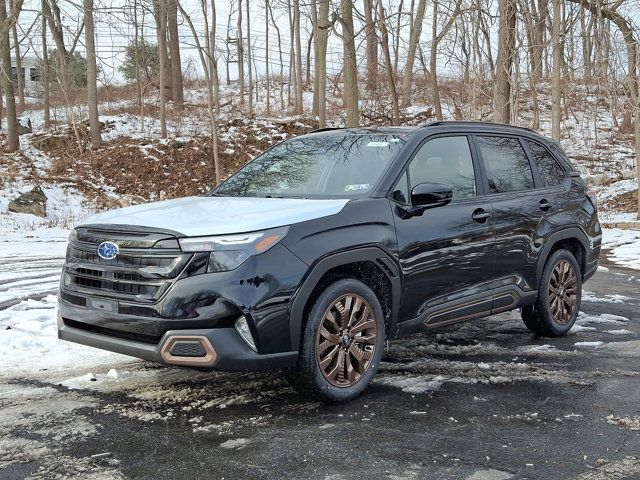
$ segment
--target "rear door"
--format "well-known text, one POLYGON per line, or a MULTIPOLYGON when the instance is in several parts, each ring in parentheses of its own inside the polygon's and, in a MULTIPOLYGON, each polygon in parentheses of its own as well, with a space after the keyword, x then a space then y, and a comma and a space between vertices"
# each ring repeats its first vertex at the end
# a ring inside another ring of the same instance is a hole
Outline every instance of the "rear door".
MULTIPOLYGON (((553 211, 555 199, 554 189, 546 187, 537 169, 532 167, 527 154, 527 140, 517 136, 499 135, 477 135, 473 137, 481 159, 494 218, 494 225, 496 240, 496 264, 495 268, 498 284, 507 289, 515 289, 517 293, 537 290, 536 273, 537 259, 543 244, 543 237, 548 229, 544 218, 553 211)), ((496 294, 494 301, 494 312, 512 307, 518 299, 509 294, 496 294)))
POLYGON ((489 313, 491 306, 491 298, 488 282, 494 273, 494 240, 490 200, 481 196, 479 169, 472 152, 470 139, 464 134, 429 137, 414 153, 392 194, 400 262, 404 278, 400 314, 401 321, 421 317, 424 322, 430 325, 489 313), (453 189, 453 200, 447 205, 427 210, 418 215, 407 215, 410 201, 410 191, 416 185, 424 182, 434 182, 450 185, 453 189))

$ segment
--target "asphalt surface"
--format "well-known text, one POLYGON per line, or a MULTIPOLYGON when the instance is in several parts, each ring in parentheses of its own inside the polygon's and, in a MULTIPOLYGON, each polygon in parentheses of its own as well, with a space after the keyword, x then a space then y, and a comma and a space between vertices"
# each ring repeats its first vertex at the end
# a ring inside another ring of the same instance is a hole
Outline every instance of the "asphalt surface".
POLYGON ((494 480, 513 478, 547 479, 566 478, 603 479, 640 478, 640 273, 607 266, 588 282, 578 327, 572 335, 559 339, 537 338, 526 330, 517 313, 503 314, 390 343, 375 381, 361 397, 344 405, 325 405, 308 401, 292 391, 278 372, 255 374, 202 373, 139 362, 120 364, 109 375, 109 363, 93 370, 95 382, 83 376, 89 371, 82 367, 0 377, 0 479, 39 478, 82 478, 199 479, 210 478, 413 479, 424 478, 494 480))

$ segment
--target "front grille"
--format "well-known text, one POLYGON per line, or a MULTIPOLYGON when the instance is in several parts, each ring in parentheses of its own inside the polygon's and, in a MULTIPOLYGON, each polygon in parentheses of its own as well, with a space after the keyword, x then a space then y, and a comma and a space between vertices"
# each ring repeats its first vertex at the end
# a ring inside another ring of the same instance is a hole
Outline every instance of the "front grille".
POLYGON ((177 250, 169 249, 147 248, 143 249, 135 248, 121 249, 115 259, 102 259, 97 253, 98 243, 72 242, 67 249, 67 257, 64 269, 65 274, 63 285, 65 290, 93 295, 144 303, 153 303, 158 301, 185 267, 192 255, 177 250))

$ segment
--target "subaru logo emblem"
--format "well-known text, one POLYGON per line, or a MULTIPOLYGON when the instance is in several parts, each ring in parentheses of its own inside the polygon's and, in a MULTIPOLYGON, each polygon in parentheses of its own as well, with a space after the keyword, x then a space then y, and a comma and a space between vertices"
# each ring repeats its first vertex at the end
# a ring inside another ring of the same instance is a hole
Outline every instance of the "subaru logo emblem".
POLYGON ((106 241, 99 244, 97 251, 98 255, 102 258, 108 260, 114 259, 118 255, 119 251, 118 245, 110 241, 106 241))

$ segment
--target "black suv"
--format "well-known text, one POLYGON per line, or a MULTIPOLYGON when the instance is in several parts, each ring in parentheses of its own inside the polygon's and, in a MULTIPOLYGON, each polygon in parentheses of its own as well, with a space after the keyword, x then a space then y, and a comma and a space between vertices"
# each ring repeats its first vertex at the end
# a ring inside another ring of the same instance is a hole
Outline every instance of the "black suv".
POLYGON ((302 393, 330 401, 348 400, 364 390, 377 371, 385 341, 451 323, 520 308, 527 328, 542 336, 562 336, 572 327, 580 306, 582 283, 596 272, 602 236, 594 199, 558 144, 527 129, 501 125, 464 122, 437 122, 414 128, 328 129, 286 140, 257 157, 205 196, 177 199, 100 213, 77 227, 70 237, 59 297, 59 338, 172 365, 233 371, 283 367, 290 382, 302 393))

